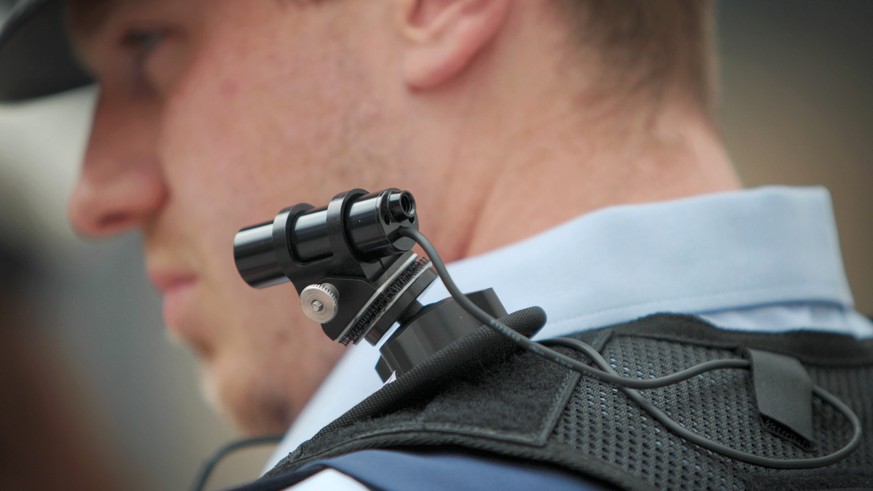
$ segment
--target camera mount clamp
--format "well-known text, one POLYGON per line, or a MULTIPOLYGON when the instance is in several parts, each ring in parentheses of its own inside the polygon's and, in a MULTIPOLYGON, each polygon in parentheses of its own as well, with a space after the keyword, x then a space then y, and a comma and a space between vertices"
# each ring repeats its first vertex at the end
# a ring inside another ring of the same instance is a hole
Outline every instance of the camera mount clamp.
MULTIPOLYGON (((419 229, 414 197, 409 192, 391 188, 376 193, 355 189, 336 195, 326 207, 316 208, 308 204, 300 204, 281 210, 273 220, 240 230, 234 239, 234 259, 240 275, 251 287, 262 288, 290 281, 299 295, 303 312, 311 319, 319 323, 328 337, 345 345, 365 340, 376 346, 396 322, 399 326, 380 347, 381 357, 375 369, 384 382, 394 374, 401 375, 453 341, 483 324, 450 298, 424 306, 417 300, 437 277, 429 260, 412 252, 414 241, 400 233, 403 228, 419 229)), ((467 298, 494 318, 507 314, 492 288, 467 294, 467 298)))

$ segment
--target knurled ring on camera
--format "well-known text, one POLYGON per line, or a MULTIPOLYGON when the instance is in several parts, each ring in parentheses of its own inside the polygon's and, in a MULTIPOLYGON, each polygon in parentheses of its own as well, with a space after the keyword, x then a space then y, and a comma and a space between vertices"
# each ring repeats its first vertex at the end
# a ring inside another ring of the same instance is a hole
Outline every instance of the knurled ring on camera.
POLYGON ((338 301, 339 293, 334 285, 327 283, 313 284, 307 286, 301 291, 300 296, 301 306, 306 316, 312 320, 322 324, 330 321, 337 315, 338 309, 338 301))

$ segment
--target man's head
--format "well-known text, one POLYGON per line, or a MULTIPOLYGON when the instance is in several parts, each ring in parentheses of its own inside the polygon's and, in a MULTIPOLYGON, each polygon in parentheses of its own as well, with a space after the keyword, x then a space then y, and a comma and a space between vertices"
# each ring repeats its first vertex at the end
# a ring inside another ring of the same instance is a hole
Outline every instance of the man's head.
POLYGON ((285 205, 305 201, 320 203, 344 189, 399 187, 414 191, 428 233, 450 260, 483 251, 535 233, 583 211, 616 202, 637 201, 723 188, 736 184, 722 161, 702 171, 696 160, 717 145, 709 121, 709 4, 701 1, 341 0, 240 2, 236 0, 74 0, 69 17, 77 50, 101 86, 83 171, 70 205, 71 221, 85 235, 106 236, 133 229, 142 231, 150 277, 164 293, 164 315, 170 331, 190 344, 202 359, 209 390, 240 426, 251 433, 284 430, 335 363, 342 352, 299 312, 291 288, 252 291, 237 275, 232 258, 232 237, 239 228, 268 218, 285 205))

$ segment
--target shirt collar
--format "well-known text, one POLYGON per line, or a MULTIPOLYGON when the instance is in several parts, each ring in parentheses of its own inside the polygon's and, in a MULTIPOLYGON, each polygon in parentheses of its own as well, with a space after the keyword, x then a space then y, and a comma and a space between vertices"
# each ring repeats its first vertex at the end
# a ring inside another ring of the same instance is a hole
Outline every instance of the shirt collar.
MULTIPOLYGON (((461 289, 471 291, 493 286, 509 311, 536 304, 544 308, 550 320, 540 335, 553 336, 577 330, 610 325, 660 311, 706 313, 791 302, 822 303, 851 308, 853 302, 843 268, 829 194, 824 188, 767 187, 753 190, 730 192, 650 204, 617 206, 589 213, 534 237, 487 254, 453 263, 452 274, 461 289)), ((445 290, 436 289, 435 296, 445 296, 445 290)))

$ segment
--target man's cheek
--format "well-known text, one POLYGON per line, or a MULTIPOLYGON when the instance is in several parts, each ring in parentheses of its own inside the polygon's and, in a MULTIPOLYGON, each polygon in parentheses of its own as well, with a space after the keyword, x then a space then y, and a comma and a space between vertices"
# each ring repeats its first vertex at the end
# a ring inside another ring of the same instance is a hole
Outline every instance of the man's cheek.
POLYGON ((200 103, 205 102, 201 96, 196 95, 186 98, 179 98, 172 101, 165 107, 159 141, 161 158, 164 163, 166 177, 177 200, 192 199, 193 203, 185 203, 185 207, 221 206, 228 195, 220 193, 225 190, 233 191, 246 185, 245 176, 237 175, 246 152, 234 141, 238 134, 234 128, 233 120, 220 108, 200 103))

